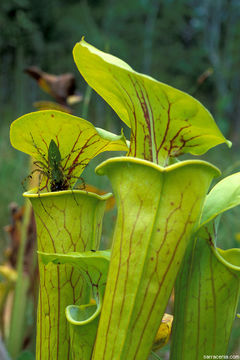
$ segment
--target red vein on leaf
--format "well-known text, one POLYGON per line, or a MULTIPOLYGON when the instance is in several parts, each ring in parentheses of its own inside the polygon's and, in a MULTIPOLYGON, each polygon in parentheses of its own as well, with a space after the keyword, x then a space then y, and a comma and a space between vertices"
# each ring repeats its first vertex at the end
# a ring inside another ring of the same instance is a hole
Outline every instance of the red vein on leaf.
POLYGON ((170 125, 170 120, 171 122, 170 116, 171 104, 169 101, 167 113, 168 119, 164 135, 161 143, 159 147, 159 152, 162 147, 166 139, 169 129, 170 125))
MULTIPOLYGON (((108 342, 107 341, 107 336, 109 333, 110 326, 113 312, 114 302, 116 298, 114 295, 116 292, 117 287, 118 283, 118 277, 119 279, 121 265, 122 259, 122 252, 123 238, 122 238, 124 230, 123 227, 124 223, 122 220, 121 243, 120 241, 119 255, 119 259, 118 268, 115 280, 114 285, 112 300, 110 307, 110 315, 108 320, 107 329, 106 327, 105 343, 103 353, 103 358, 105 358, 106 351, 108 342)), ((122 216, 124 219, 124 208, 122 199, 119 200, 122 202, 122 216)), ((105 298, 106 300, 106 295, 105 298)), ((110 274, 110 271, 109 272, 110 274)))
MULTIPOLYGON (((143 114, 145 121, 146 126, 147 124, 148 131, 150 135, 149 140, 151 140, 152 133, 152 131, 150 121, 150 117, 148 108, 146 100, 141 88, 141 86, 136 79, 134 83, 134 81, 130 75, 129 76, 136 94, 140 104, 143 114), (140 97, 136 84, 137 85, 138 85, 141 95, 140 97)), ((151 141, 149 143, 150 159, 146 156, 148 155, 144 154, 144 158, 148 158, 148 159, 148 160, 152 160, 152 146, 151 141)), ((143 130, 145 134, 145 129, 143 125, 143 130)))
POLYGON ((43 287, 39 286, 39 307, 40 309, 38 317, 39 318, 38 322, 39 320, 39 327, 40 331, 39 338, 39 356, 41 360, 42 358, 42 312, 43 314, 42 308, 43 304, 42 303, 42 288, 43 287))
MULTIPOLYGON (((152 314, 152 312, 158 298, 161 288, 161 287, 164 282, 167 275, 176 255, 177 250, 180 244, 181 240, 184 236, 186 232, 186 229, 188 225, 192 224, 192 220, 191 222, 190 219, 192 212, 196 204, 197 200, 196 198, 190 210, 187 218, 182 231, 178 239, 170 260, 168 264, 165 272, 163 275, 158 287, 159 291, 156 292, 156 296, 154 297, 150 311, 148 314, 147 319, 148 319, 145 323, 140 337, 138 343, 136 350, 135 357, 136 357, 140 347, 143 337, 146 328, 148 324, 148 320, 149 320, 152 314)), ((160 249, 162 246, 161 244, 160 249)), ((160 250, 161 249, 157 250, 160 251, 160 250)))
MULTIPOLYGON (((124 280, 124 286, 123 295, 126 294, 126 288, 128 280, 129 274, 129 264, 132 253, 132 241, 134 236, 134 232, 142 209, 142 200, 140 200, 140 203, 139 208, 136 215, 135 221, 134 221, 130 236, 129 241, 129 249, 128 256, 126 260, 127 266, 126 272, 126 276, 124 280)), ((126 299, 126 298, 124 295, 121 303, 121 307, 119 313, 119 318, 117 326, 117 328, 120 328, 120 323, 122 318, 122 314, 126 299)), ((114 341, 111 343, 113 344, 112 347, 111 359, 113 359, 115 345, 117 338, 118 333, 115 333, 114 341)))
POLYGON ((185 126, 180 128, 177 132, 172 138, 170 141, 170 149, 174 148, 173 147, 173 144, 176 139, 177 139, 181 132, 187 128, 188 128, 192 125, 187 125, 185 126))
POLYGON ((82 163, 82 161, 81 160, 78 164, 78 160, 81 154, 83 154, 86 149, 90 146, 93 145, 99 141, 98 137, 94 142, 93 142, 89 144, 89 143, 93 138, 97 136, 97 134, 93 134, 92 136, 88 138, 81 148, 79 152, 75 158, 74 159, 72 163, 72 164, 69 169, 68 174, 69 176, 72 173, 75 168, 76 165, 82 163))
POLYGON ((216 293, 214 279, 214 274, 212 260, 213 262, 213 255, 211 249, 210 251, 210 263, 211 279, 211 283, 213 299, 213 306, 214 312, 213 310, 214 321, 213 332, 214 330, 213 349, 215 349, 216 337, 217 324, 216 303, 216 293))
MULTIPOLYGON (((162 248, 166 241, 168 234, 172 231, 168 229, 169 225, 169 223, 172 217, 177 211, 181 209, 182 205, 183 198, 183 194, 181 192, 180 202, 178 206, 172 210, 166 219, 164 231, 163 241, 162 239, 160 247, 156 252, 159 256, 159 254, 162 248)), ((148 282, 148 284, 145 289, 145 292, 143 297, 145 300, 146 296, 147 298, 148 288, 151 282, 152 277, 156 274, 158 265, 158 256, 157 259, 154 270, 148 282)), ((141 314, 143 310, 143 307, 141 306, 136 316, 132 326, 132 333, 134 329, 139 320, 141 314)), ((132 339, 130 339, 129 346, 131 346, 131 343, 132 339)))
MULTIPOLYGON (((155 129, 155 120, 152 107, 148 94, 148 93, 144 84, 144 83, 143 81, 142 85, 145 91, 145 92, 148 102, 151 113, 152 117, 151 115, 152 121, 152 126, 153 134, 151 134, 151 137, 153 137, 155 146, 156 155, 159 154, 158 153, 157 148, 157 142, 156 138, 157 132, 155 129)), ((156 160, 158 164, 158 160, 157 156, 156 157, 156 160)))
POLYGON ((59 357, 59 350, 60 334, 59 335, 60 329, 59 330, 60 325, 60 321, 61 309, 60 311, 61 303, 61 299, 60 284, 60 280, 59 265, 57 265, 57 284, 58 298, 57 302, 58 304, 57 321, 57 351, 56 356, 57 354, 57 360, 59 357))
MULTIPOLYGON (((41 134, 41 138, 46 147, 47 153, 48 151, 48 145, 45 140, 42 136, 41 134)), ((44 150, 43 152, 45 153, 44 150)))
POLYGON ((75 149, 75 147, 79 140, 80 136, 82 132, 83 131, 80 131, 75 141, 69 154, 67 157, 65 164, 63 167, 63 169, 64 171, 66 167, 69 160, 71 156, 71 154, 75 149))
POLYGON ((200 322, 201 304, 201 300, 200 302, 201 296, 201 269, 200 262, 198 262, 199 267, 198 271, 199 275, 198 290, 198 294, 197 305, 198 309, 197 314, 197 335, 196 339, 197 339, 195 355, 196 355, 196 360, 198 359, 199 348, 199 344, 200 328, 200 322))

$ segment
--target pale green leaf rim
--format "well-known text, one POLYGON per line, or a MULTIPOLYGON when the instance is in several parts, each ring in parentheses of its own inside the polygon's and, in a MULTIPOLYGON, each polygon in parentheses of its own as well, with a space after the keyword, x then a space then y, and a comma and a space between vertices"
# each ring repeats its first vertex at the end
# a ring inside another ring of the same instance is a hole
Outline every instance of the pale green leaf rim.
POLYGON ((105 171, 104 173, 101 168, 107 164, 113 163, 132 162, 144 165, 146 165, 155 169, 162 172, 169 172, 180 167, 191 165, 198 165, 209 166, 215 173, 214 177, 220 176, 221 172, 217 167, 206 161, 200 160, 187 160, 175 163, 166 167, 161 166, 151 162, 147 160, 142 159, 133 157, 117 157, 106 160, 102 163, 96 167, 95 172, 99 175, 105 175, 105 171))
POLYGON ((38 190, 38 188, 35 188, 23 193, 23 196, 27 198, 35 198, 52 197, 50 196, 58 197, 66 195, 71 194, 74 196, 74 194, 81 194, 87 196, 89 196, 95 198, 99 200, 107 200, 111 198, 113 196, 112 193, 108 193, 101 195, 92 192, 88 192, 83 190, 67 190, 52 192, 39 193, 38 190))

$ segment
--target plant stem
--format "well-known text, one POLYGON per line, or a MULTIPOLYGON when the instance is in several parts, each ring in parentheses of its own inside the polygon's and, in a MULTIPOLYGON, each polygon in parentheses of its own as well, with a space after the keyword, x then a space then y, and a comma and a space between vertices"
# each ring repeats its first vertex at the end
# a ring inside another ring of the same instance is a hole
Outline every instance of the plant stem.
POLYGON ((92 89, 88 84, 86 90, 86 91, 84 96, 82 112, 82 116, 85 120, 87 118, 89 105, 91 99, 92 89))
POLYGON ((19 251, 18 255, 17 268, 17 273, 18 273, 15 291, 14 296, 11 318, 10 330, 8 340, 8 350, 12 358, 15 359, 19 353, 21 349, 23 340, 24 332, 25 309, 27 298, 27 292, 29 284, 29 279, 24 275, 23 268, 25 248, 26 244, 28 227, 30 219, 31 211, 31 205, 28 199, 25 203, 25 210, 24 215, 23 222, 21 226, 21 239, 19 251))

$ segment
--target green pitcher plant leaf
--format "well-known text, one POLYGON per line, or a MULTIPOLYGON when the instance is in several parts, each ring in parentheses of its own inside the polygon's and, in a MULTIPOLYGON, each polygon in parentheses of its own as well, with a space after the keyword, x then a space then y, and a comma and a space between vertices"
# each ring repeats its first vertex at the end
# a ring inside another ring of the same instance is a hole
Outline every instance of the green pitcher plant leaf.
POLYGON ((69 305, 66 309, 66 317, 69 323, 70 328, 71 350, 72 360, 90 360, 96 335, 100 312, 102 307, 102 300, 105 288, 107 277, 110 258, 110 251, 88 251, 90 252, 79 253, 57 254, 39 253, 42 261, 45 265, 51 262, 58 265, 61 264, 70 264, 74 269, 79 271, 85 279, 92 291, 92 296, 96 303, 97 304, 69 305))
POLYGON ((200 226, 206 224, 220 214, 240 204, 240 173, 236 173, 225 178, 216 184, 207 196, 204 205, 200 226))
POLYGON ((231 146, 230 142, 226 140, 216 125, 212 116, 201 103, 189 95, 172 87, 160 82, 149 76, 136 72, 126 63, 118 58, 97 49, 83 39, 73 48, 73 56, 79 71, 88 83, 114 110, 120 118, 124 122, 131 128, 131 143, 128 155, 145 159, 164 166, 171 157, 175 157, 183 153, 190 153, 196 155, 201 155, 211 148, 224 142, 231 146))
POLYGON ((175 359, 177 355, 179 360, 198 359, 203 358, 203 355, 226 354, 230 335, 234 319, 235 319, 240 290, 240 249, 233 249, 223 250, 216 247, 217 227, 215 223, 217 217, 224 212, 240 204, 240 172, 227 177, 216 184, 207 196, 203 207, 203 211, 199 228, 187 251, 180 271, 177 278, 175 293, 175 304, 173 334, 173 343, 171 355, 171 359, 175 359))
POLYGON ((104 290, 106 283, 109 264, 110 258, 110 250, 100 251, 92 250, 90 251, 86 251, 81 253, 77 252, 62 254, 57 253, 51 254, 47 253, 39 252, 41 259, 45 265, 51 262, 58 265, 61 264, 70 264, 81 273, 88 284, 92 289, 92 295, 98 306, 101 306, 104 290))
POLYGON ((118 209, 118 213, 114 235, 111 259, 103 304, 92 360, 111 360, 116 358, 120 360, 145 360, 149 355, 178 272, 187 245, 193 232, 198 225, 204 199, 212 178, 220 174, 218 169, 208 163, 200 161, 185 161, 164 168, 145 160, 128 157, 107 160, 95 169, 99 175, 107 175, 111 181, 118 209))
MULTIPOLYGON (((38 251, 42 252, 62 254, 70 252, 86 252, 98 249, 101 235, 102 220, 107 200, 113 195, 109 194, 101 195, 79 190, 73 190, 59 191, 39 194, 37 189, 24 193, 24 196, 30 199, 33 207, 37 228, 38 251)), ((65 314, 65 310, 68 305, 74 305, 87 304, 90 300, 90 289, 81 273, 68 263, 60 266, 51 263, 46 266, 43 262, 39 257, 39 271, 40 281, 38 311, 37 336, 37 345, 36 360, 45 360, 60 359, 71 360, 70 345, 70 337, 68 329, 68 324, 65 314)))
POLYGON ((124 135, 118 136, 100 128, 96 128, 89 122, 85 120, 63 112, 52 110, 47 110, 27 114, 19 118, 12 123, 10 131, 10 138, 12 146, 19 150, 28 154, 34 158, 39 173, 46 181, 57 175, 49 175, 51 168, 50 158, 49 154, 51 150, 50 144, 54 143, 56 149, 54 154, 59 150, 59 155, 57 159, 60 173, 58 177, 63 177, 64 188, 60 190, 68 189, 75 183, 90 160, 103 151, 128 151, 128 147, 124 135))
POLYGON ((236 314, 240 291, 240 249, 236 249, 222 250, 215 247, 214 245, 202 238, 196 237, 187 250, 182 266, 177 278, 175 289, 175 301, 172 344, 171 353, 171 360, 179 359, 184 360, 202 359, 204 355, 227 354, 229 339, 236 314))

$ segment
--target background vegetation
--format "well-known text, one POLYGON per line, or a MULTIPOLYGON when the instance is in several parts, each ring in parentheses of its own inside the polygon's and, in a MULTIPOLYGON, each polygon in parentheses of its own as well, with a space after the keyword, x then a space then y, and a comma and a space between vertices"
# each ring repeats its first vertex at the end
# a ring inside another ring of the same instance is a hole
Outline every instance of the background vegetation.
MULTIPOLYGON (((202 102, 211 112, 224 135, 233 141, 233 147, 230 151, 223 145, 209 152, 205 157, 221 168, 224 176, 240 170, 240 53, 239 49, 240 39, 240 2, 236 0, 124 0, 120 1, 114 0, 1 0, 0 8, 0 151, 0 248, 5 249, 10 239, 2 228, 10 222, 8 204, 13 201, 23 204, 21 182, 28 175, 28 161, 27 157, 11 148, 9 141, 9 127, 12 121, 27 112, 34 111, 32 103, 37 100, 50 98, 38 88, 37 84, 22 71, 29 65, 37 65, 47 72, 55 74, 75 72, 78 89, 84 94, 87 86, 77 70, 72 57, 72 47, 84 35, 87 41, 99 48, 110 52, 126 61, 137 71, 146 73, 168 84, 190 93, 202 102)), ((92 94, 87 118, 94 124, 119 134, 123 124, 97 94, 92 94)), ((240 230, 239 219, 240 213, 238 208, 223 217, 220 245, 224 248, 238 247, 240 230)), ((95 163, 87 169, 87 182, 97 185, 105 179, 97 179, 92 175, 95 163)), ((237 328, 231 341, 231 352, 240 346, 238 340, 240 332, 237 328)), ((74 108, 74 114, 82 116, 82 103, 74 108)))

